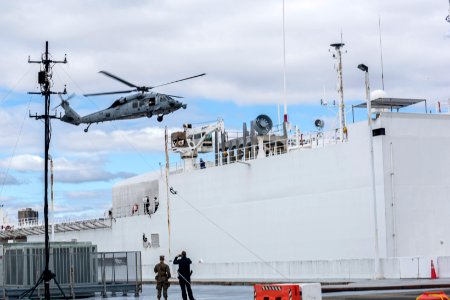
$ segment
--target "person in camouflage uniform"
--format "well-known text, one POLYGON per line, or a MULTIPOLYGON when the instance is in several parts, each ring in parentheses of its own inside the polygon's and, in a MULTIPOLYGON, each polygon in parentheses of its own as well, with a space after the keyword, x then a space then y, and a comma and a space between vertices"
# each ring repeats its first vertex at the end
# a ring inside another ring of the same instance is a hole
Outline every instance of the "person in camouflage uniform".
POLYGON ((158 292, 157 296, 158 300, 162 299, 161 298, 161 292, 163 289, 163 295, 166 300, 168 299, 168 294, 167 292, 170 285, 169 280, 171 277, 170 269, 168 265, 164 263, 164 257, 162 254, 160 257, 160 263, 156 264, 154 268, 154 272, 156 273, 155 280, 156 278, 156 288, 158 292))

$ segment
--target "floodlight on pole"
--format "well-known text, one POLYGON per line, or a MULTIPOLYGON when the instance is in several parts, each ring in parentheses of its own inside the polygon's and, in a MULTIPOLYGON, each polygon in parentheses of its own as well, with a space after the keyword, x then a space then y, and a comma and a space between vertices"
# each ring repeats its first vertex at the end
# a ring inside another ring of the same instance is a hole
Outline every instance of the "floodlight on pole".
POLYGON ((371 105, 368 67, 363 64, 359 64, 357 68, 365 73, 365 88, 366 92, 367 112, 368 117, 369 139, 371 162, 371 183, 373 208, 374 228, 374 244, 375 260, 374 258, 375 280, 381 277, 380 271, 380 267, 379 258, 380 257, 379 250, 378 224, 377 209, 376 187, 375 176, 374 150, 373 143, 373 136, 371 112, 371 105))

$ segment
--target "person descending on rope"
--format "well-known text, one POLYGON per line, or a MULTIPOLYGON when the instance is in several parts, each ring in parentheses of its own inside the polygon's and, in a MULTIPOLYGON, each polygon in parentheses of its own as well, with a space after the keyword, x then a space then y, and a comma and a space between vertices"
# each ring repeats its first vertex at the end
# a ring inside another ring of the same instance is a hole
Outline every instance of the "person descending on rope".
POLYGON ((182 294, 182 298, 183 300, 187 300, 187 296, 188 294, 190 300, 195 300, 192 292, 191 285, 191 276, 192 272, 190 269, 190 264, 193 262, 188 258, 186 257, 186 253, 187 252, 183 251, 180 255, 176 256, 173 263, 179 265, 178 272, 178 277, 181 290, 182 294), (186 292, 187 289, 187 294, 186 292))

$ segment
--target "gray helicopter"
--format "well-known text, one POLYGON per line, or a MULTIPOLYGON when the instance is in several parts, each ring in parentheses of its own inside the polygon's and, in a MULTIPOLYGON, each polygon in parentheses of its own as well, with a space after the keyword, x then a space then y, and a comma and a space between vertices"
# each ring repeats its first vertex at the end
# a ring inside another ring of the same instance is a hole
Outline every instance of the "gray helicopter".
POLYGON ((64 109, 65 113, 59 120, 75 125, 87 124, 87 128, 84 129, 84 132, 88 132, 89 127, 94 123, 109 121, 146 117, 150 118, 155 115, 158 122, 163 122, 163 116, 171 113, 181 108, 186 109, 187 105, 172 98, 183 98, 178 96, 149 92, 154 88, 163 86, 190 79, 206 75, 205 73, 151 87, 147 86, 137 86, 114 75, 106 71, 99 71, 103 74, 133 88, 129 90, 111 92, 84 94, 85 97, 92 96, 107 95, 136 92, 135 94, 117 99, 113 102, 111 106, 103 110, 81 117, 74 109, 70 107, 69 100, 74 96, 73 94, 66 99, 61 98, 61 103, 56 107, 60 106, 64 109))

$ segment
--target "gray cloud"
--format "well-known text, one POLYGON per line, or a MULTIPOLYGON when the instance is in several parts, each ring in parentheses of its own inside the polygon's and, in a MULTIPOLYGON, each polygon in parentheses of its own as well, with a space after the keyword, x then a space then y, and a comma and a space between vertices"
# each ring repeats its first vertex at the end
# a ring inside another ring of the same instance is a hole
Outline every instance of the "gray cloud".
MULTIPOLYGON (((67 81, 71 90, 93 91, 122 88, 121 84, 97 74, 97 70, 106 69, 138 84, 156 84, 205 71, 207 77, 167 87, 161 91, 192 97, 203 97, 216 100, 231 99, 239 103, 276 103, 282 95, 282 19, 281 1, 229 1, 220 3, 200 0, 186 2, 179 0, 170 2, 152 1, 125 2, 111 1, 107 3, 83 1, 46 1, 50 6, 22 1, 11 2, 1 11, 0 26, 11 29, 1 33, 2 40, 7 41, 6 49, 11 47, 16 50, 1 56, 0 66, 11 71, 12 75, 0 79, 0 84, 9 86, 24 68, 27 54, 40 55, 44 40, 50 38, 52 53, 55 57, 68 52, 70 63, 66 68, 76 84, 62 72, 55 70, 62 78, 54 78, 57 85, 67 81), (42 15, 52 16, 49 22, 40 22, 42 15)), ((363 86, 360 72, 355 67, 362 61, 371 67, 373 86, 379 86, 380 71, 378 37, 378 15, 382 20, 382 25, 386 86, 391 93, 436 99, 448 96, 448 81, 440 82, 447 72, 443 62, 449 60, 448 39, 442 39, 449 26, 443 19, 448 9, 445 3, 433 5, 418 0, 393 2, 386 0, 371 2, 337 1, 303 2, 286 0, 286 41, 288 100, 293 103, 315 101, 324 84, 333 96, 336 78, 328 51, 328 44, 340 40, 341 28, 348 53, 344 58, 344 81, 347 99, 363 98, 363 86)), ((34 73, 27 85, 34 85, 34 73)))
POLYGON ((29 180, 20 180, 13 176, 9 174, 8 175, 4 173, 0 173, 0 185, 21 185, 29 182, 27 181, 29 180))

